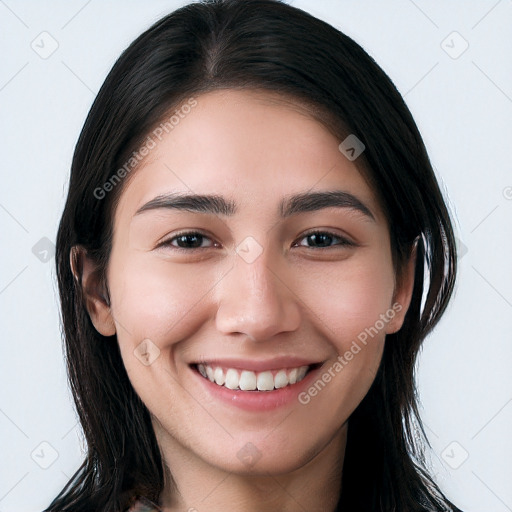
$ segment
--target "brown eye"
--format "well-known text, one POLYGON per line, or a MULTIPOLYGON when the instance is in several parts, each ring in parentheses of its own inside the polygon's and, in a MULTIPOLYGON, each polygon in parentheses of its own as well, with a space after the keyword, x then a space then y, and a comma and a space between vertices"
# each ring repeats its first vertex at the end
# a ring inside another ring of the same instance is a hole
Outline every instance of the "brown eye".
POLYGON ((183 232, 176 235, 168 239, 160 244, 160 246, 166 246, 178 249, 179 250, 183 250, 200 249, 214 246, 215 244, 205 235, 199 232, 190 231, 192 232, 183 232), (203 245, 205 243, 208 245, 203 245))
POLYGON ((307 234, 303 236, 300 240, 306 240, 307 244, 308 245, 300 243, 297 245, 304 247, 315 248, 327 248, 339 246, 343 247, 350 246, 355 246, 356 244, 352 242, 345 238, 333 233, 326 231, 315 231, 307 234))

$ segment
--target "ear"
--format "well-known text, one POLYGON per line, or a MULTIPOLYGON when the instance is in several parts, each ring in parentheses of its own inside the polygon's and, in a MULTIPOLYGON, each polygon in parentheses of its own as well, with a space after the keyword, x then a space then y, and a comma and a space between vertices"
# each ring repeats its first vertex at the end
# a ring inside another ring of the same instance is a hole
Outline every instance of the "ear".
POLYGON ((104 336, 111 336, 115 334, 116 330, 110 306, 106 284, 101 276, 98 268, 82 246, 73 246, 70 251, 70 266, 78 287, 82 292, 86 308, 93 324, 97 331, 104 336))
POLYGON ((398 332, 402 326, 407 312, 409 308, 412 297, 416 264, 418 238, 416 239, 410 254, 409 259, 404 268, 400 277, 397 282, 393 296, 393 300, 391 308, 395 313, 393 317, 388 323, 386 327, 386 334, 390 334, 398 332))

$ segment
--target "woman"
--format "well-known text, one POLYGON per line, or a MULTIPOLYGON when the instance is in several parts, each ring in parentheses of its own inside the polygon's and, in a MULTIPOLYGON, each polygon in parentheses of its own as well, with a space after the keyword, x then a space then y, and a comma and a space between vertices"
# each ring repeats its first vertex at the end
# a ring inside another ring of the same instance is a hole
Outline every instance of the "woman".
POLYGON ((47 511, 224 510, 392 511, 456 510, 428 475, 423 464, 423 433, 416 406, 413 369, 422 341, 440 319, 451 296, 455 280, 456 252, 450 218, 414 120, 392 82, 359 45, 335 29, 298 9, 274 0, 218 0, 188 5, 163 18, 133 42, 114 65, 92 107, 75 150, 69 192, 58 233, 56 258, 70 382, 89 449, 85 461, 47 511))

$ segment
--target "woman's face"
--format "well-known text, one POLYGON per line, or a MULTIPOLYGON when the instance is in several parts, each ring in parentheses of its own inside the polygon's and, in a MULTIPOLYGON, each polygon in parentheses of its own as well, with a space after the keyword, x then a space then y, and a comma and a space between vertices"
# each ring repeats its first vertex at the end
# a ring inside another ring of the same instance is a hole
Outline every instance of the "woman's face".
POLYGON ((123 191, 115 213, 113 243, 107 273, 111 308, 97 298, 89 309, 96 328, 105 335, 116 333, 124 364, 134 388, 152 414, 157 437, 164 450, 229 471, 279 474, 297 469, 344 437, 346 420, 370 388, 381 359, 386 334, 399 330, 409 303, 411 282, 396 291, 387 223, 373 193, 355 166, 338 148, 340 142, 320 124, 297 109, 272 100, 276 96, 249 91, 224 90, 197 96, 195 107, 185 109, 172 129, 153 131, 146 143, 150 151, 123 191))

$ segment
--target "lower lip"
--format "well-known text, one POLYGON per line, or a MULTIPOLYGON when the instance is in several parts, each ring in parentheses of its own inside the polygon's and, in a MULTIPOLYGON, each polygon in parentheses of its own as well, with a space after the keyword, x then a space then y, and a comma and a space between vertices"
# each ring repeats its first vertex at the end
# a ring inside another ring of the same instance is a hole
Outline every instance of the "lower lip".
POLYGON ((232 390, 223 386, 217 385, 201 375, 197 370, 192 368, 192 372, 202 383, 210 395, 221 401, 247 411, 269 411, 298 401, 298 395, 316 378, 321 366, 312 370, 299 382, 273 391, 252 391, 232 390))

